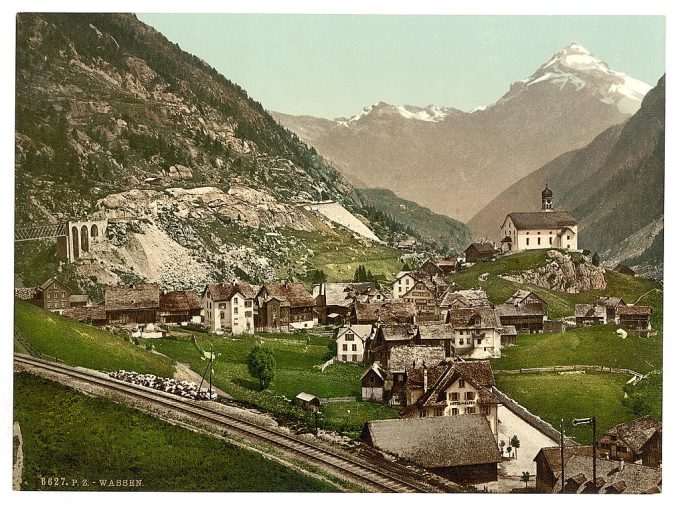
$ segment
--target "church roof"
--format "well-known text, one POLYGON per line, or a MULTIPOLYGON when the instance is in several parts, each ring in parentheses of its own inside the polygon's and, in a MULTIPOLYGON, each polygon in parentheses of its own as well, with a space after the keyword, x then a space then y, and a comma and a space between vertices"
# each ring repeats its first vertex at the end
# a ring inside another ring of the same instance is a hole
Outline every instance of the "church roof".
POLYGON ((518 230, 537 229, 558 229, 577 225, 575 218, 567 211, 553 211, 551 212, 514 212, 507 215, 506 219, 509 217, 518 230))
POLYGON ((548 187, 546 184, 546 188, 542 191, 542 197, 544 198, 548 198, 553 197, 553 193, 552 192, 548 187))

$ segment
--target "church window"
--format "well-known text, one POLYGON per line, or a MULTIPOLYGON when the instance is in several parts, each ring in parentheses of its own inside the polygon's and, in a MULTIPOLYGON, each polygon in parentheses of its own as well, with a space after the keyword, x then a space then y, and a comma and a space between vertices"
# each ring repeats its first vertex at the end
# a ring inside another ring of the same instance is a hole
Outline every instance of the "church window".
POLYGON ((528 246, 530 243, 530 238, 527 237, 526 240, 526 245, 528 246))
POLYGON ((537 239, 537 244, 540 245, 541 245, 541 239, 539 236, 537 239))

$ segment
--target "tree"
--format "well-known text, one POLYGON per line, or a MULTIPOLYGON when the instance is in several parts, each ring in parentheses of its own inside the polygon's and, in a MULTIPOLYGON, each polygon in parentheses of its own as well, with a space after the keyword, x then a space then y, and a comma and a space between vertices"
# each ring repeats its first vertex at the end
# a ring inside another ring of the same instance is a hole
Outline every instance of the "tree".
POLYGON ((509 457, 511 456, 512 448, 513 447, 509 446, 506 449, 507 453, 509 457))
POLYGON ((502 440, 499 442, 499 446, 500 450, 502 456, 504 451, 505 445, 506 445, 504 440, 502 440))
POLYGON ((252 349, 247 358, 247 364, 250 375, 260 380, 261 389, 265 389, 269 386, 275 375, 276 363, 272 349, 267 345, 259 343, 252 349))
POLYGON ((318 284, 325 283, 327 279, 327 276, 323 270, 317 269, 311 272, 311 283, 316 284, 318 284))
POLYGON ((600 265, 600 261, 599 254, 596 252, 595 252, 592 257, 592 263, 594 266, 598 266, 600 265))
POLYGON ((510 444, 514 449, 515 447, 515 459, 517 456, 517 450, 520 446, 520 442, 517 436, 513 436, 510 442, 510 444))
POLYGON ((525 488, 528 488, 528 483, 530 479, 530 473, 527 471, 526 471, 522 473, 521 478, 522 481, 525 482, 525 488))

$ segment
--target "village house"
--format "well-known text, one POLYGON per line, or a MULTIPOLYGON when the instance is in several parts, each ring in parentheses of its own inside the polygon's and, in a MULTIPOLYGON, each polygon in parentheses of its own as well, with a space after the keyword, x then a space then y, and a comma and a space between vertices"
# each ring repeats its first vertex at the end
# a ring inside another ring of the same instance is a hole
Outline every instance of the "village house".
POLYGON ((87 307, 91 307, 95 305, 89 295, 85 294, 72 294, 69 298, 69 308, 87 307))
POLYGON ((385 391, 384 391, 387 374, 386 370, 381 367, 380 363, 374 362, 362 376, 360 380, 362 387, 362 401, 371 401, 382 402, 384 401, 385 391))
POLYGON ((501 346, 505 347, 506 346, 516 345, 517 333, 516 327, 512 325, 507 326, 502 326, 500 333, 501 337, 501 346))
POLYGON ((455 258, 438 258, 435 262, 436 267, 440 269, 441 275, 446 276, 454 273, 460 269, 460 262, 455 258))
POLYGON ((436 262, 431 259, 428 259, 421 264, 419 271, 427 272, 430 277, 437 275, 442 275, 443 273, 442 269, 438 266, 436 262))
POLYGON ((606 309, 606 322, 615 322, 616 307, 623 305, 627 305, 623 298, 620 297, 604 296, 602 297, 598 297, 595 302, 596 305, 604 306, 606 309))
POLYGON ((576 454, 565 460, 565 468, 557 479, 551 493, 559 493, 562 489, 562 473, 565 479, 564 493, 573 494, 652 494, 661 492, 661 469, 622 461, 616 461, 597 458, 596 463, 597 476, 595 486, 592 480, 592 469, 593 465, 592 456, 576 454))
POLYGON ((402 345, 393 347, 390 352, 385 371, 383 387, 385 400, 391 405, 407 405, 409 402, 407 385, 409 381, 409 374, 416 366, 430 368, 434 368, 445 359, 444 348, 440 346, 402 345))
POLYGON ((662 423, 650 416, 644 416, 634 420, 616 425, 601 437, 598 443, 598 452, 600 457, 615 460, 622 460, 632 463, 640 463, 645 466, 660 467, 662 460, 662 423))
POLYGON ((160 291, 158 284, 131 284, 127 285, 106 286, 105 293, 104 307, 108 324, 115 325, 153 324, 159 321, 159 313, 160 291))
POLYGON ((450 325, 442 322, 428 322, 419 324, 415 343, 420 345, 444 347, 446 357, 455 355, 455 345, 454 347, 455 338, 454 331, 450 325))
POLYGON ((373 331, 373 326, 369 325, 353 325, 349 324, 338 328, 336 336, 337 352, 337 361, 358 363, 363 362, 365 358, 365 346, 369 339, 373 331))
POLYGON ((449 321, 454 333, 454 350, 456 356, 468 356, 476 358, 500 357, 500 350, 501 342, 500 338, 501 324, 493 308, 482 307, 474 308, 452 308, 449 313, 449 321))
POLYGON ((489 242, 473 242, 464 251, 466 263, 474 263, 492 259, 497 254, 497 250, 493 244, 489 242))
POLYGON ((457 288, 453 290, 449 290, 444 294, 439 303, 439 310, 441 319, 446 321, 450 310, 454 308, 480 308, 484 307, 493 308, 494 305, 490 301, 486 292, 482 289, 463 289, 457 288))
MULTIPOLYGON (((558 479, 561 475, 561 451, 559 446, 554 447, 547 447, 541 448, 533 460, 536 464, 536 486, 537 490, 545 493, 551 493, 556 486, 561 489, 561 485, 558 485, 558 479)), ((592 458, 592 446, 564 446, 564 455, 565 461, 576 455, 588 457, 592 458)))
POLYGON ((543 315, 547 315, 548 309, 548 303, 535 293, 531 291, 521 289, 518 290, 509 298, 504 302, 516 307, 533 308, 535 307, 539 309, 543 315))
POLYGON ((253 334, 255 327, 255 313, 254 292, 251 285, 246 282, 235 281, 231 283, 213 283, 206 285, 202 295, 204 324, 210 332, 218 334, 228 333, 233 335, 246 334, 253 334))
POLYGON ((319 321, 323 324, 330 324, 336 322, 343 322, 347 320, 352 305, 357 301, 365 303, 380 302, 386 300, 385 296, 379 290, 374 282, 358 282, 353 283, 327 283, 317 284, 312 287, 312 296, 315 300, 316 307, 319 314, 319 321))
POLYGON ((430 274, 424 271, 400 271, 397 275, 392 288, 392 296, 395 301, 400 298, 405 294, 415 285, 416 281, 422 281, 431 282, 432 278, 430 274))
POLYGON ((578 250, 578 223, 568 211, 553 211, 553 193, 547 186, 542 192, 542 212, 514 212, 507 215, 501 227, 502 234, 501 247, 502 253, 507 253, 528 250, 554 248, 572 250, 578 250))
POLYGON ((403 345, 413 345, 417 334, 417 327, 412 324, 381 324, 376 327, 369 342, 366 356, 367 360, 373 362, 377 361, 383 364, 387 364, 390 354, 391 348, 403 345))
POLYGON ((256 297, 257 313, 257 325, 258 330, 280 331, 284 332, 310 328, 318 325, 318 317, 315 311, 316 304, 314 299, 301 283, 282 283, 266 284, 261 288, 256 297))
POLYGON ((626 305, 621 305, 616 308, 615 315, 615 323, 623 328, 623 329, 636 332, 641 335, 647 335, 651 329, 651 318, 652 308, 648 306, 626 305))
POLYGON ((321 403, 318 397, 308 393, 302 392, 295 397, 295 403, 302 408, 309 411, 316 412, 320 411, 320 405, 321 403))
POLYGON ((160 294, 159 305, 159 314, 161 324, 185 324, 190 323, 201 324, 201 311, 203 307, 201 302, 195 290, 179 290, 177 291, 165 291, 160 294))
POLYGON ((421 466, 429 471, 447 478, 456 483, 465 485, 497 482, 497 465, 501 460, 495 437, 485 417, 478 414, 469 414, 459 417, 442 417, 415 419, 394 419, 370 421, 365 424, 361 437, 363 441, 374 447, 421 466))
POLYGON ((607 323, 607 309, 605 306, 597 304, 575 304, 575 319, 577 327, 582 327, 607 323))
POLYGON ((402 417, 409 418, 447 416, 459 416, 465 414, 484 414, 494 435, 498 434, 498 420, 497 409, 500 402, 492 391, 495 381, 489 361, 475 361, 459 362, 449 358, 433 368, 428 368, 417 365, 412 369, 420 371, 420 376, 414 371, 407 372, 409 379, 407 386, 407 400, 416 400, 401 412, 402 417))
POLYGON ((406 302, 410 302, 414 304, 416 309, 417 322, 433 321, 439 319, 439 314, 437 308, 437 303, 436 288, 434 284, 418 279, 406 293, 401 296, 401 299, 406 302))
POLYGON ((15 289, 15 297, 24 300, 48 310, 61 314, 63 310, 70 307, 70 303, 69 299, 72 294, 71 290, 55 278, 51 277, 38 287, 15 289))
POLYGON ((400 301, 390 301, 370 303, 356 303, 351 307, 349 321, 353 324, 375 324, 379 323, 390 324, 415 324, 416 320, 416 306, 411 302, 400 301))

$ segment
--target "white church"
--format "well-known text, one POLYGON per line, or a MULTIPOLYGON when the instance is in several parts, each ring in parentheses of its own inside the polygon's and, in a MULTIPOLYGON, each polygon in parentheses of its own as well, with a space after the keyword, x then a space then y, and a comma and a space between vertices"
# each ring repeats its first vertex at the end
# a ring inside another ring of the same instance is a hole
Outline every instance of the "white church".
POLYGON ((577 220, 567 211, 553 211, 553 194, 546 184, 546 188, 542 192, 542 210, 538 212, 513 212, 507 215, 501 227, 501 253, 515 252, 527 250, 555 248, 570 250, 578 250, 577 240, 578 228, 577 220))

